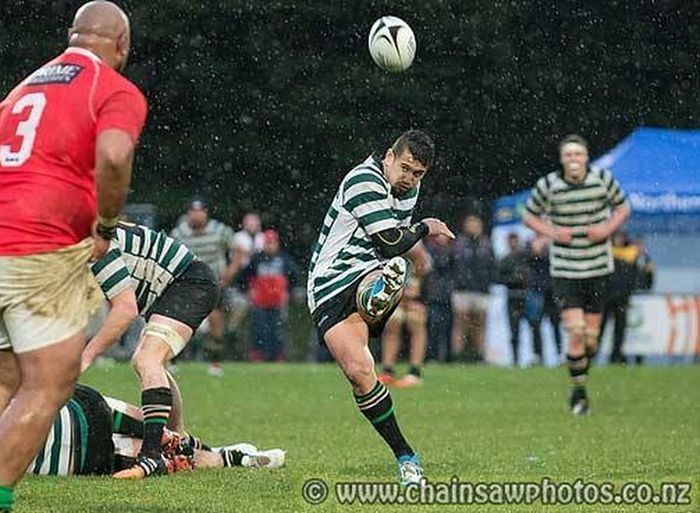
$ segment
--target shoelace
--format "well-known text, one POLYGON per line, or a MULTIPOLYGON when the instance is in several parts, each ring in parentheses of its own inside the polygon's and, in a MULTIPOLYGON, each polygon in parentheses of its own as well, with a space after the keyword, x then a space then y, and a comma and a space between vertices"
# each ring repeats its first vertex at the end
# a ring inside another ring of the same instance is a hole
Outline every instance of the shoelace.
POLYGON ((415 463, 409 462, 404 462, 401 466, 401 470, 403 475, 420 476, 420 468, 415 463))

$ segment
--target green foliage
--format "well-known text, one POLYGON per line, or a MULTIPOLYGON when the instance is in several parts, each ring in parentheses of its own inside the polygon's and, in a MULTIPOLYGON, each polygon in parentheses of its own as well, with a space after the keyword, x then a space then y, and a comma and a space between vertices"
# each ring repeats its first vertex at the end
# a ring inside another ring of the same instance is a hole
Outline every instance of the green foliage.
MULTIPOLYGON (((133 200, 158 203, 163 224, 172 222, 193 191, 211 197, 217 216, 231 223, 238 220, 242 211, 253 208, 264 212, 266 221, 280 227, 298 256, 307 256, 325 210, 343 173, 373 150, 382 150, 404 129, 423 126, 438 141, 439 161, 424 188, 423 210, 454 219, 469 206, 468 197, 484 200, 529 186, 534 178, 555 164, 556 141, 567 132, 581 132, 591 140, 594 155, 604 151, 638 125, 697 127, 700 108, 698 57, 700 41, 693 2, 593 2, 564 6, 561 2, 424 0, 416 1, 223 1, 195 2, 180 0, 122 2, 132 17, 134 50, 127 74, 147 93, 151 110, 135 172, 133 200), (416 62, 406 73, 390 76, 372 64, 365 45, 370 23, 383 14, 399 15, 411 24, 419 41, 416 62)), ((26 1, 12 2, 0 20, 0 91, 5 92, 22 77, 62 49, 73 12, 82 1, 26 1)))

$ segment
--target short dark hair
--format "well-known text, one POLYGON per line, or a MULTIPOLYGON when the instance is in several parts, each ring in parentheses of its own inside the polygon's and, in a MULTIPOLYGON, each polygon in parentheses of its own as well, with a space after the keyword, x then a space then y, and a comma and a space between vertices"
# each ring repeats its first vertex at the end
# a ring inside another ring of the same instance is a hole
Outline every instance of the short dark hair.
POLYGON ((420 130, 410 130, 403 133, 393 144, 392 149, 395 155, 400 155, 404 150, 408 149, 416 160, 428 168, 433 164, 435 150, 435 146, 431 138, 424 132, 420 130))
POLYGON ((207 205, 206 201, 201 198, 193 198, 188 204, 188 210, 207 210, 207 205))
POLYGON ((559 151, 561 151, 563 147, 567 144, 571 143, 575 143, 584 146, 588 152, 589 147, 588 143, 585 138, 577 134, 569 134, 562 139, 559 144, 559 151))

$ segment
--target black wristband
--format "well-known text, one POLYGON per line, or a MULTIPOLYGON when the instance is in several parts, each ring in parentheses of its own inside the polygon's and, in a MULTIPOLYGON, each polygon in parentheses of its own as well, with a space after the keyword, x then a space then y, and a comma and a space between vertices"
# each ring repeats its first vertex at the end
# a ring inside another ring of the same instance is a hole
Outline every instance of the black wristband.
POLYGON ((428 235, 429 233, 429 229, 427 225, 421 221, 421 222, 414 223, 409 229, 419 235, 420 239, 428 235))
POLYGON ((111 227, 103 225, 98 223, 96 227, 96 232, 98 236, 108 241, 112 239, 116 234, 116 225, 111 227))

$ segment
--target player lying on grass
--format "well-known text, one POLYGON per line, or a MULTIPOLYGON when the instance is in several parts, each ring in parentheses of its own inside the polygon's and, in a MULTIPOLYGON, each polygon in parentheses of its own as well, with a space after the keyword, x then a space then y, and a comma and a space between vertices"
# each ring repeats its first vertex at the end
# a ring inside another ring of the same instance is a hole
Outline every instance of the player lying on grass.
POLYGON ((220 293, 218 281, 210 268, 198 260, 187 247, 164 233, 130 223, 120 222, 106 255, 91 265, 91 269, 111 305, 110 311, 104 324, 84 350, 81 367, 84 371, 95 358, 107 350, 125 331, 139 313, 147 322, 132 359, 133 366, 140 379, 142 389, 141 406, 144 422, 143 442, 138 458, 133 467, 118 473, 115 477, 126 478, 139 478, 166 472, 165 462, 161 456, 161 439, 163 427, 168 423, 175 396, 177 402, 178 392, 173 380, 169 378, 165 367, 168 361, 180 353, 200 324, 218 304, 220 293))
POLYGON ((382 158, 372 155, 345 176, 328 210, 311 259, 308 284, 308 303, 321 343, 326 345, 351 384, 356 405, 392 450, 397 460, 401 482, 406 484, 419 482, 423 474, 418 457, 399 429, 390 393, 377 379, 373 358, 368 348, 369 336, 378 336, 400 300, 408 275, 407 261, 400 255, 406 254, 428 233, 455 238, 443 222, 430 218, 411 225, 411 217, 418 198, 420 182, 433 162, 434 144, 424 132, 413 130, 402 134, 382 158))
MULTIPOLYGON (((56 414, 48 436, 34 459, 26 470, 27 474, 50 475, 108 475, 133 466, 140 451, 144 429, 140 408, 116 399, 104 396, 94 389, 78 384, 70 401, 56 414)), ((219 468, 238 466, 256 468, 277 468, 284 465, 285 452, 279 449, 260 451, 253 445, 244 443, 218 448, 211 448, 202 443, 197 437, 165 428, 160 442, 167 473, 196 469, 219 468)))

